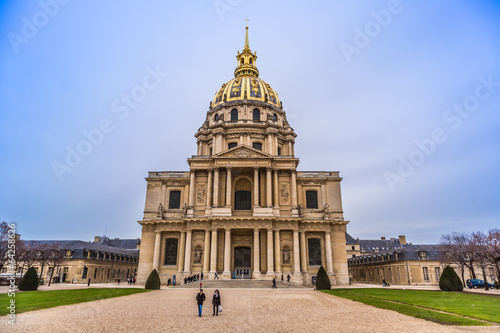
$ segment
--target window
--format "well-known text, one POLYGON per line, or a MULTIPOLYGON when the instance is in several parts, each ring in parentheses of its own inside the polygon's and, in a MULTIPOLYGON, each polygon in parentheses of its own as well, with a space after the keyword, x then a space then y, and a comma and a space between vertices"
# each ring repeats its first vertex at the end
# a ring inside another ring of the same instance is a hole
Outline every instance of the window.
POLYGON ((210 146, 209 151, 209 156, 212 156, 212 149, 210 146))
POLYGON ((258 109, 254 109, 253 112, 253 121, 260 121, 260 110, 258 109))
POLYGON ((279 146, 278 149, 278 156, 283 155, 281 154, 282 150, 279 146))
POLYGON ((65 258, 70 259, 72 257, 73 251, 71 250, 67 250, 65 253, 65 258))
POLYGON ((418 255, 421 261, 422 260, 427 260, 427 255, 426 251, 420 251, 419 250, 418 255))
POLYGON ((237 146, 237 143, 235 142, 230 143, 228 145, 228 149, 231 149, 237 146))
POLYGON ((233 109, 232 111, 231 109, 231 121, 237 121, 238 119, 238 111, 237 109, 233 109))
POLYGON ((422 267, 423 273, 423 278, 425 282, 429 282, 428 268, 426 267, 422 267))
POLYGON ((321 250, 320 239, 318 238, 309 238, 308 241, 309 261, 309 265, 321 265, 321 250))
POLYGON ((318 204, 317 191, 311 190, 307 191, 306 192, 306 208, 309 209, 318 209, 318 204))
POLYGON ((87 266, 84 266, 83 270, 82 279, 86 279, 87 278, 87 274, 88 268, 87 266))
POLYGON ((355 250, 355 246, 352 246, 351 249, 354 250, 355 250))
POLYGON ((215 114, 214 118, 214 122, 217 122, 219 119, 219 115, 217 114, 215 114))
POLYGON ((176 238, 167 238, 166 241, 165 259, 164 264, 167 265, 176 265, 177 263, 177 259, 178 239, 176 238))
POLYGON ((107 277, 109 280, 110 276, 110 268, 108 268, 107 273, 107 277))
POLYGON ((277 121, 277 116, 275 112, 273 115, 273 121, 277 122, 275 121, 277 121))
POLYGON ((169 209, 179 209, 180 207, 180 203, 181 191, 175 190, 171 191, 170 192, 169 205, 169 209))
POLYGON ((251 210, 251 192, 249 191, 236 191, 235 194, 235 210, 251 210))
POLYGON ((262 143, 254 142, 252 145, 253 148, 258 150, 262 151, 262 143))
POLYGON ((94 277, 92 278, 96 279, 97 275, 98 268, 95 268, 94 275, 94 277))
POLYGON ((435 271, 436 281, 439 282, 441 274, 441 268, 439 267, 435 267, 435 271))

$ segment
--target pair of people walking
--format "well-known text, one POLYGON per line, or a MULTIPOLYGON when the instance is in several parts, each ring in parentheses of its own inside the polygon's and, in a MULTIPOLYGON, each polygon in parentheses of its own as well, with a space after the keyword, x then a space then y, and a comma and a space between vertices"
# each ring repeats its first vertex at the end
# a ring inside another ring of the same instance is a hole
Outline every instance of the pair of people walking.
MULTIPOLYGON (((213 312, 213 316, 218 316, 218 311, 222 311, 220 294, 218 290, 215 290, 215 291, 212 298, 213 312)), ((201 317, 202 313, 203 302, 206 300, 205 294, 203 293, 203 289, 200 289, 200 291, 197 295, 196 298, 198 306, 198 312, 199 312, 198 316, 201 317)))

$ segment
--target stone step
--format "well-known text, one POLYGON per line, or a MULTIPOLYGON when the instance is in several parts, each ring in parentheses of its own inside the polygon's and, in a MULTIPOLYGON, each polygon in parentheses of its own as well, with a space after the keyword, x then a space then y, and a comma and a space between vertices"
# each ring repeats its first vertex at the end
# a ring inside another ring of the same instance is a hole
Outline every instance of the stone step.
MULTIPOLYGON (((247 288, 270 289, 272 286, 272 280, 239 279, 233 279, 231 280, 207 280, 197 281, 185 284, 180 285, 176 285, 175 288, 188 288, 199 289, 200 285, 200 282, 202 282, 202 288, 218 289, 229 288, 247 288)), ((298 289, 308 289, 308 287, 303 286, 291 283, 276 281, 277 288, 298 289)))

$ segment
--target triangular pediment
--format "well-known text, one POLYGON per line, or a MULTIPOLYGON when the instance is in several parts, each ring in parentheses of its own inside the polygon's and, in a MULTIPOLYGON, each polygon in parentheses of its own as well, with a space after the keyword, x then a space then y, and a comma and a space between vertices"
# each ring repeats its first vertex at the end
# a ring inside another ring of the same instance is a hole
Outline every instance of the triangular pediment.
POLYGON ((212 156, 214 158, 269 158, 272 156, 268 154, 256 149, 246 146, 238 146, 228 150, 227 150, 212 156))

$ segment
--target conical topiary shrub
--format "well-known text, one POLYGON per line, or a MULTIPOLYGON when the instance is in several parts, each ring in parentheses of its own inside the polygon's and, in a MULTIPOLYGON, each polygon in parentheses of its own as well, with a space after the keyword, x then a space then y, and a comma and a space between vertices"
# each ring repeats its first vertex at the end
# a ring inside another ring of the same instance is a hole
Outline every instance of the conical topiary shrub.
POLYGON ((147 280, 145 285, 145 289, 160 289, 160 278, 158 272, 155 270, 157 269, 153 269, 147 280))
POLYGON ((32 290, 37 290, 39 282, 38 281, 38 277, 37 272, 34 267, 30 267, 24 275, 20 283, 19 284, 19 290, 27 291, 32 290))
POLYGON ((439 286, 441 290, 446 291, 461 291, 463 290, 463 286, 462 282, 459 277, 456 273, 453 268, 448 265, 447 265, 443 271, 439 281, 439 286))
POLYGON ((316 287, 317 290, 330 290, 331 288, 331 283, 329 278, 323 266, 320 266, 320 267, 317 274, 316 287))

